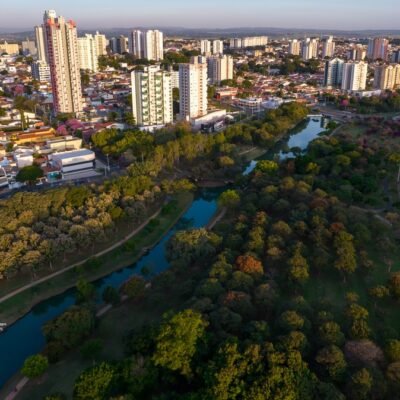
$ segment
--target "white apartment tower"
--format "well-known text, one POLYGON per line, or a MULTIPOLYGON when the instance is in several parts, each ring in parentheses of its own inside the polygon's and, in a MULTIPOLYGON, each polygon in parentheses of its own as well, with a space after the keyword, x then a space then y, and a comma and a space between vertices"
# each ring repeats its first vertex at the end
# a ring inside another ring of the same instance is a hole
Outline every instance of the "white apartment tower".
POLYGON ((83 37, 78 38, 79 59, 80 63, 80 69, 85 70, 89 70, 92 72, 98 72, 98 62, 97 45, 94 37, 90 34, 87 34, 83 37))
POLYGON ((201 40, 200 43, 200 50, 201 54, 207 56, 211 54, 211 42, 208 40, 201 40))
POLYGON ((375 68, 374 81, 374 86, 376 89, 387 90, 392 90, 398 88, 400 85, 400 64, 395 64, 393 65, 380 65, 375 68))
POLYGON ((211 84, 220 84, 222 80, 233 79, 233 57, 228 55, 219 55, 217 56, 212 56, 207 59, 208 69, 208 79, 211 84))
POLYGON ((366 51, 363 45, 361 44, 355 44, 348 52, 348 59, 350 60, 359 61, 363 61, 366 57, 366 51))
POLYGON ((224 51, 224 42, 221 40, 214 40, 213 43, 212 47, 212 51, 213 55, 222 55, 224 51))
POLYGON ((343 73, 344 61, 338 58, 333 58, 335 59, 325 61, 324 82, 324 86, 329 88, 330 87, 341 87, 343 77, 343 73))
POLYGON ((164 56, 163 37, 163 33, 157 30, 147 30, 145 31, 135 30, 131 32, 129 39, 129 48, 131 53, 136 57, 140 59, 144 59, 158 61, 163 60, 164 56))
POLYGON ((57 18, 53 12, 46 12, 44 26, 45 30, 46 46, 51 77, 53 97, 53 104, 55 113, 72 113, 76 114, 81 112, 83 107, 81 83, 77 33, 76 24, 72 21, 67 21, 62 17, 57 18))
POLYGON ((343 66, 343 73, 341 89, 348 91, 361 91, 366 89, 366 84, 368 72, 368 63, 362 62, 346 62, 343 66))
POLYGON ((318 53, 319 43, 318 39, 313 39, 307 38, 302 44, 302 59, 306 61, 314 58, 318 58, 318 53))
POLYGON ((190 64, 180 64, 179 69, 180 106, 180 118, 183 120, 188 120, 200 117, 207 114, 208 101, 207 100, 207 65, 205 57, 192 57, 190 64))
POLYGON ((330 58, 334 56, 335 50, 335 43, 332 36, 330 36, 330 37, 323 41, 322 58, 330 57, 328 58, 330 58))
POLYGON ((173 109, 172 86, 171 73, 161 70, 159 66, 148 66, 142 71, 133 71, 131 75, 132 85, 132 105, 133 115, 136 121, 139 126, 147 126, 164 125, 173 122, 173 109))
POLYGON ((101 34, 97 31, 95 35, 94 34, 94 39, 96 44, 97 54, 98 58, 100 56, 103 56, 107 54, 107 39, 105 35, 103 34, 101 34))
POLYGON ((44 34, 43 26, 39 25, 41 26, 35 26, 35 33, 37 52, 37 57, 39 61, 47 61, 46 44, 46 42, 44 34))
POLYGON ((290 55, 299 56, 301 51, 301 42, 296 39, 294 39, 289 41, 289 49, 288 51, 290 55))

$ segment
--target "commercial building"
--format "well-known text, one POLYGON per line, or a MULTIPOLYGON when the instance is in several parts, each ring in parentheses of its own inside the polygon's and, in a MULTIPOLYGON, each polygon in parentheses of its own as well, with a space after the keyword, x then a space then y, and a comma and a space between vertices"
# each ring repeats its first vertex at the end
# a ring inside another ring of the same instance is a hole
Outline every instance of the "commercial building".
POLYGON ((51 77, 50 68, 46 61, 42 60, 39 60, 33 63, 32 64, 32 74, 33 78, 40 82, 51 82, 51 77))
POLYGON ((173 122, 173 111, 172 84, 170 72, 162 71, 159 66, 145 67, 144 71, 133 71, 131 75, 132 81, 132 105, 133 115, 136 121, 139 126, 158 126, 167 124, 173 122))
POLYGON ((329 37, 323 41, 322 55, 322 59, 323 58, 329 57, 330 58, 334 56, 335 50, 335 43, 332 36, 329 37))
POLYGON ((290 55, 299 56, 301 51, 301 42, 296 39, 294 39, 289 41, 289 49, 288 51, 290 55))
POLYGON ((107 45, 108 41, 105 35, 103 34, 101 34, 97 31, 95 35, 94 36, 95 43, 96 43, 97 54, 98 58, 99 56, 103 56, 107 54, 107 45))
POLYGON ((137 30, 131 32, 129 39, 129 48, 131 53, 136 57, 140 59, 145 59, 150 60, 159 61, 163 60, 164 56, 163 33, 157 30, 147 30, 143 31, 137 30))
POLYGON ((346 62, 343 66, 343 72, 341 89, 348 91, 362 91, 366 89, 366 85, 368 70, 368 64, 364 62, 360 61, 361 62, 346 62))
POLYGON ((77 114, 81 112, 83 108, 80 68, 78 49, 77 31, 75 22, 71 21, 67 21, 62 17, 56 17, 52 14, 44 23, 47 51, 51 76, 54 113, 70 113, 77 114))
POLYGON ((312 39, 308 38, 303 42, 302 43, 302 59, 306 61, 307 60, 315 58, 319 58, 318 57, 319 42, 318 39, 312 39))
POLYGON ((95 168, 95 153, 90 150, 86 149, 81 149, 79 150, 69 151, 51 154, 52 163, 55 168, 59 169, 63 176, 80 172, 92 170, 95 168))
POLYGON ((382 90, 392 90, 398 88, 400 85, 400 64, 396 64, 394 65, 382 65, 376 66, 375 70, 374 79, 374 88, 382 90))
POLYGON ((207 65, 205 57, 192 57, 191 62, 187 64, 180 64, 179 69, 180 106, 180 118, 183 120, 189 120, 203 116, 207 114, 208 101, 207 98, 207 65))
POLYGON ((78 38, 79 61, 80 69, 85 70, 89 70, 92 72, 98 72, 98 61, 97 44, 94 36, 90 34, 87 34, 83 37, 78 38))
POLYGON ((228 55, 218 55, 212 56, 207 58, 208 70, 208 79, 211 84, 220 84, 223 80, 233 79, 233 57, 228 55))
POLYGON ((341 87, 342 82, 343 74, 344 61, 338 58, 333 58, 335 59, 325 61, 324 80, 324 87, 341 87))
POLYGON ((388 47, 389 43, 388 39, 384 38, 372 38, 374 39, 369 39, 368 46, 368 58, 372 60, 382 59, 382 60, 386 61, 388 58, 388 47))

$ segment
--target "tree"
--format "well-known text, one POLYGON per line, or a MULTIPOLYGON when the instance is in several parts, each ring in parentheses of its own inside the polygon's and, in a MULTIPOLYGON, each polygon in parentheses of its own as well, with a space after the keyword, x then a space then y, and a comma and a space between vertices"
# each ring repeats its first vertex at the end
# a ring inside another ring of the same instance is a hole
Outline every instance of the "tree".
POLYGON ((370 397, 369 396, 373 383, 373 379, 371 375, 367 369, 363 368, 363 369, 356 371, 351 377, 349 385, 349 391, 351 398, 358 400, 366 399, 370 397))
POLYGON ((318 329, 318 338, 320 343, 324 345, 331 345, 333 344, 339 346, 343 344, 345 339, 343 334, 340 328, 340 325, 333 321, 327 321, 322 324, 318 329))
POLYGON ((21 168, 16 177, 17 182, 24 182, 22 183, 28 182, 29 184, 33 184, 40 178, 44 176, 43 171, 39 166, 35 165, 30 165, 32 166, 26 166, 22 168, 21 168))
POLYGON ((21 373, 28 378, 33 379, 39 377, 44 374, 44 372, 48 369, 49 363, 47 357, 40 354, 36 354, 31 356, 26 359, 21 369, 21 373))
POLYGON ((192 310, 188 309, 175 315, 171 318, 165 321, 160 328, 160 332, 156 339, 156 348, 152 358, 156 365, 178 372, 187 378, 192 374, 191 363, 194 355, 195 355, 199 341, 203 340, 208 323, 203 319, 201 314, 192 310))
POLYGON ((107 363, 103 362, 100 364, 88 369, 81 373, 75 383, 73 396, 74 400, 108 400, 112 395, 115 389, 118 376, 116 368, 107 363))
POLYGON ((102 349, 102 340, 96 338, 94 339, 89 340, 83 344, 80 351, 83 358, 90 360, 95 360, 99 355, 102 349))
POLYGON ((115 306, 116 305, 119 303, 120 299, 117 289, 111 286, 107 286, 104 290, 102 296, 102 298, 104 302, 115 306))
POLYGON ((47 342, 57 342, 61 344, 67 349, 72 348, 80 344, 84 339, 90 335, 94 327, 94 316, 92 312, 86 308, 75 306, 68 310, 58 317, 44 325, 43 332, 46 338, 47 342))
POLYGON ((130 298, 135 299, 141 298, 143 295, 145 291, 146 286, 146 282, 142 277, 138 276, 133 276, 133 277, 123 284, 122 289, 121 289, 124 294, 130 298))
POLYGON ((239 206, 240 202, 240 196, 237 191, 233 190, 227 190, 221 194, 218 200, 219 205, 223 207, 225 207, 231 210, 236 208, 239 206))
POLYGON ((90 302, 94 299, 96 292, 94 285, 90 283, 83 279, 80 279, 77 283, 76 287, 77 291, 77 304, 90 302))
POLYGON ((239 256, 236 261, 236 265, 239 270, 245 273, 252 275, 262 275, 264 271, 263 266, 261 262, 250 255, 246 254, 246 255, 239 256))
POLYGON ((280 318, 280 324, 285 331, 299 330, 303 328, 305 322, 303 317, 299 315, 296 311, 288 310, 283 313, 280 318))
POLYGON ((350 274, 355 271, 357 266, 353 241, 353 236, 345 231, 341 230, 335 235, 334 244, 335 249, 337 258, 336 259, 334 265, 336 269, 345 274, 350 274))
POLYGON ((324 371, 328 374, 331 379, 339 381, 346 368, 346 362, 343 353, 340 348, 334 345, 329 346, 325 347, 319 351, 316 357, 317 363, 321 365, 324 371))
POLYGON ((390 278, 389 282, 389 286, 391 294, 396 298, 399 299, 400 297, 400 273, 393 273, 390 278))
POLYGON ((391 362, 396 362, 400 361, 400 341, 398 340, 389 340, 385 350, 386 350, 386 354, 388 358, 391 362))
POLYGON ((309 267, 306 259, 302 256, 301 251, 301 244, 297 244, 293 256, 289 259, 288 263, 289 267, 289 278, 294 282, 300 284, 304 284, 308 280, 309 276, 309 267))
POLYGON ((279 165, 274 161, 268 160, 260 160, 262 161, 258 161, 256 166, 255 171, 259 171, 259 172, 271 174, 279 169, 279 165))

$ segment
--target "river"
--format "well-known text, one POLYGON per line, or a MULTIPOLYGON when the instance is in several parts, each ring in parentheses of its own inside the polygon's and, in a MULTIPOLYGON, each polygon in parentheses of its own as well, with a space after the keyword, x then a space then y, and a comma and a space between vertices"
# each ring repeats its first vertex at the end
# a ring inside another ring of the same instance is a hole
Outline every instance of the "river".
MULTIPOLYGON (((0 387, 20 369, 24 361, 29 355, 37 353, 45 346, 45 339, 40 329, 46 322, 58 316, 74 304, 75 300, 75 289, 71 289, 61 294, 53 297, 38 304, 28 313, 8 328, 4 333, 0 334, 0 387)), ((158 274, 168 268, 168 264, 165 254, 165 246, 170 237, 178 230, 202 227, 206 226, 217 210, 217 199, 222 189, 202 189, 197 195, 191 206, 161 241, 136 263, 112 273, 105 277, 95 282, 97 293, 100 295, 106 286, 120 287, 122 283, 135 273, 139 274, 143 267, 149 268, 152 274, 158 274)), ((291 154, 288 150, 295 147, 305 150, 309 142, 316 138, 324 129, 324 122, 322 118, 306 120, 293 130, 286 140, 278 143, 272 151, 265 154, 260 159, 279 157, 284 158, 291 154)), ((256 160, 250 162, 243 174, 248 174, 255 168, 256 160)))

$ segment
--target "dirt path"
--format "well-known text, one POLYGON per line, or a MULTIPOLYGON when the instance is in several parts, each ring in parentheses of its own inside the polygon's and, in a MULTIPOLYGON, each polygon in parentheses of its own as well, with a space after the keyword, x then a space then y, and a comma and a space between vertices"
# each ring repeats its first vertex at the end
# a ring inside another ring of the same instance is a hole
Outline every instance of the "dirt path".
POLYGON ((137 228, 124 238, 107 248, 80 261, 60 270, 53 273, 28 284, 19 288, 0 298, 0 304, 11 298, 16 295, 21 293, 37 285, 47 281, 68 271, 78 266, 83 264, 88 261, 94 257, 99 257, 119 247, 138 233, 145 228, 148 223, 159 215, 162 209, 161 206, 154 214, 149 217, 140 225, 137 228))

